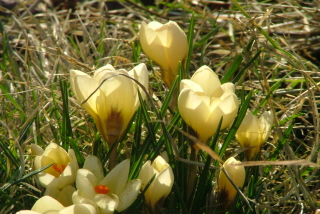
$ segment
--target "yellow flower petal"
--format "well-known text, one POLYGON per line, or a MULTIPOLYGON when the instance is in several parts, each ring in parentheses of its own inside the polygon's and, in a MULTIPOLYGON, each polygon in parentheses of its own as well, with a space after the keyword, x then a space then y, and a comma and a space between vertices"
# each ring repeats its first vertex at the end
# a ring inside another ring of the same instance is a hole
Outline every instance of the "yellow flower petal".
POLYGON ((64 206, 56 200, 53 198, 49 196, 43 196, 42 198, 38 199, 34 205, 33 206, 31 210, 36 212, 43 213, 57 213, 63 209, 64 209, 64 206))
MULTIPOLYGON (((133 68, 133 69, 128 72, 129 75, 143 85, 148 92, 148 88, 149 80, 148 71, 146 65, 143 63, 141 63, 133 68)), ((136 85, 140 92, 143 99, 147 98, 146 97, 146 95, 144 91, 138 85, 134 83, 134 85, 136 85)), ((139 102, 139 99, 137 95, 137 102, 139 102)), ((135 105, 139 106, 138 103, 135 105)))
MULTIPOLYGON (((89 155, 85 160, 85 162, 83 168, 88 170, 94 174, 98 182, 97 183, 99 183, 104 177, 103 169, 102 164, 100 160, 100 159, 93 155, 89 155)), ((98 184, 94 184, 96 185, 98 184)))
POLYGON ((262 138, 261 140, 263 144, 269 138, 271 131, 271 130, 273 123, 274 118, 273 115, 272 111, 266 111, 260 116, 259 121, 262 133, 262 138))
POLYGON ((35 144, 31 144, 29 148, 29 153, 32 155, 42 155, 44 150, 39 146, 35 144))
POLYGON ((41 214, 41 213, 29 210, 22 210, 16 213, 17 214, 41 214))
POLYGON ((89 204, 96 208, 97 209, 99 209, 95 201, 94 202, 94 197, 90 199, 83 196, 81 194, 85 195, 86 194, 79 190, 78 190, 74 192, 72 196, 72 200, 74 204, 89 204))
POLYGON ((214 133, 215 130, 207 134, 207 130, 204 130, 204 127, 209 128, 211 128, 206 125, 208 118, 210 114, 210 110, 209 108, 210 102, 209 97, 200 95, 188 88, 184 88, 180 93, 178 100, 178 108, 181 115, 184 120, 193 130, 197 132, 201 140, 206 140, 207 137, 214 133))
POLYGON ((155 174, 159 174, 159 172, 151 166, 151 162, 149 159, 142 167, 139 173, 139 179, 141 179, 142 183, 142 187, 143 191, 144 189, 148 183, 154 175, 155 174))
POLYGON ((119 203, 119 199, 117 195, 113 194, 112 193, 112 197, 111 197, 107 195, 101 194, 97 194, 94 198, 95 203, 97 204, 100 209, 101 213, 104 214, 112 214, 117 207, 118 207, 119 203))
POLYGON ((157 158, 152 162, 151 166, 159 172, 160 172, 169 167, 169 165, 161 156, 157 156, 157 158))
POLYGON ((119 212, 120 212, 128 208, 136 199, 139 193, 141 186, 141 181, 140 179, 136 179, 128 182, 125 188, 119 196, 119 204, 117 208, 115 209, 119 212))
POLYGON ((90 198, 92 199, 96 194, 95 190, 94 189, 95 186, 98 185, 98 181, 94 174, 88 170, 84 169, 79 169, 77 173, 76 180, 76 186, 79 191, 80 189, 80 195, 84 197, 90 198))
POLYGON ((65 208, 58 213, 60 214, 96 214, 97 212, 94 206, 93 206, 89 204, 76 204, 65 208))
POLYGON ((90 96, 92 96, 82 105, 84 109, 86 109, 90 114, 92 116, 95 118, 97 114, 96 101, 100 94, 99 90, 94 93, 93 93, 99 86, 99 82, 95 79, 88 75, 80 71, 75 70, 71 70, 70 73, 70 77, 71 81, 70 81, 72 89, 78 101, 81 102, 85 100, 90 96))
POLYGON ((171 167, 167 167, 158 174, 160 175, 157 176, 152 184, 151 190, 152 188, 151 195, 151 206, 154 210, 155 206, 159 200, 163 200, 168 196, 171 191, 173 184, 174 177, 173 174, 172 169, 171 167))
POLYGON ((223 93, 222 88, 221 90, 221 85, 220 81, 218 77, 209 67, 204 65, 205 66, 200 67, 193 75, 191 78, 191 80, 201 86, 202 89, 205 95, 211 97, 220 97, 223 93))
POLYGON ((110 189, 110 193, 117 194, 115 195, 120 195, 124 189, 126 185, 128 179, 130 163, 129 159, 126 159, 120 163, 108 173, 106 177, 100 182, 100 185, 104 185, 108 187, 110 189))

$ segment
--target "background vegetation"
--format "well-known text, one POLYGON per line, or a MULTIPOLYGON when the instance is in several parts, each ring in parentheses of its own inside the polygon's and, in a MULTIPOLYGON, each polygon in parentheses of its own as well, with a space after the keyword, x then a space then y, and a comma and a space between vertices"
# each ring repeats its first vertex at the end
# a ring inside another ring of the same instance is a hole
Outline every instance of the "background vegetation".
MULTIPOLYGON (((180 158, 188 159, 189 147, 186 135, 178 131, 187 129, 177 111, 168 109, 170 91, 165 88, 159 75, 159 67, 148 59, 141 50, 137 34, 141 22, 155 20, 164 24, 169 20, 176 21, 188 36, 192 51, 188 58, 186 71, 189 76, 202 65, 207 65, 217 72, 222 82, 232 81, 237 87, 236 93, 241 101, 239 115, 231 128, 220 132, 208 144, 224 160, 233 155, 243 161, 244 155, 234 135, 247 107, 257 114, 270 109, 276 116, 272 133, 268 141, 262 146, 261 160, 272 161, 305 160, 319 164, 319 138, 320 124, 319 112, 320 18, 320 3, 316 1, 235 1, 167 1, 151 4, 142 1, 65 1, 2 1, 0 9, 0 199, 0 213, 13 213, 22 209, 30 209, 36 200, 42 196, 44 190, 36 181, 33 170, 33 157, 28 154, 28 145, 35 143, 45 148, 48 143, 55 142, 66 148, 73 148, 76 152, 80 167, 88 154, 95 154, 107 165, 108 149, 97 131, 93 120, 74 98, 69 86, 69 70, 76 69, 89 72, 94 68, 110 63, 117 68, 131 69, 136 63, 145 62, 150 71, 150 95, 156 108, 146 101, 134 116, 133 121, 119 147, 119 161, 130 156, 132 164, 130 178, 137 177, 139 169, 146 159, 153 159, 164 150, 168 151, 171 165, 175 174, 175 182, 172 192, 165 201, 163 213, 218 213, 222 212, 216 201, 216 180, 219 172, 217 163, 204 152, 200 152, 199 186, 195 187, 192 203, 185 200, 188 163, 175 158, 172 149, 172 143, 178 146, 180 158)), ((246 167, 247 176, 243 191, 247 201, 239 195, 229 213, 313 213, 320 205, 319 168, 282 161, 283 165, 262 164, 246 167)), ((137 200, 125 213, 144 213, 143 198, 141 194, 137 200)))

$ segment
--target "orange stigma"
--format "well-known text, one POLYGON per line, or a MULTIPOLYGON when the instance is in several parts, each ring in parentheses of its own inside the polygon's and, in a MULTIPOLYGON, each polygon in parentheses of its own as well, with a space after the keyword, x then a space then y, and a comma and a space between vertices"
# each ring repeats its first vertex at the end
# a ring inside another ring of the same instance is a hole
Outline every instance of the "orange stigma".
POLYGON ((95 192, 98 194, 108 194, 109 192, 109 188, 107 186, 103 185, 98 185, 94 187, 95 192))
POLYGON ((62 173, 66 167, 67 166, 62 164, 60 168, 59 169, 59 165, 57 164, 55 164, 51 167, 60 174, 62 174, 62 173))

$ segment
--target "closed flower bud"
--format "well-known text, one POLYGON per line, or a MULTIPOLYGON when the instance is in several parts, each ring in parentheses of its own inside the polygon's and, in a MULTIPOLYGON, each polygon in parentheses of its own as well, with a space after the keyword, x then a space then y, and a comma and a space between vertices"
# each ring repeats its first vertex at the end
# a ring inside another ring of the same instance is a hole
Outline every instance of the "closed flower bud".
POLYGON ((272 125, 273 123, 273 115, 271 111, 267 111, 262 114, 259 119, 256 115, 255 117, 249 110, 248 110, 240 126, 237 131, 236 135, 235 135, 239 142, 242 147, 242 148, 253 147, 248 149, 249 150, 245 150, 245 155, 247 160, 249 160, 256 157, 259 152, 260 152, 262 144, 267 140, 270 134, 272 125))
MULTIPOLYGON (((219 192, 220 203, 223 203, 226 207, 230 205, 233 201, 236 195, 237 191, 223 171, 220 171, 218 182, 218 186, 219 192)), ((241 189, 245 181, 246 176, 245 174, 245 170, 244 166, 232 166, 229 164, 237 164, 242 163, 231 156, 223 165, 224 170, 225 169, 229 176, 236 185, 241 189)))
POLYGON ((183 62, 187 55, 188 49, 188 45, 187 38, 185 34, 175 21, 170 21, 165 24, 161 24, 155 21, 153 21, 148 24, 142 21, 139 33, 141 46, 144 52, 148 57, 154 61, 159 64, 162 69, 162 78, 167 87, 170 87, 174 79, 178 75, 179 62, 183 62))
POLYGON ((154 175, 156 176, 144 194, 146 202, 151 209, 155 212, 159 211, 158 206, 161 206, 164 199, 168 196, 171 191, 174 181, 174 177, 172 169, 170 165, 159 155, 152 163, 148 161, 143 165, 139 174, 139 177, 142 181, 142 188, 143 190, 154 175))
POLYGON ((233 83, 229 83, 221 84, 217 75, 207 66, 201 66, 193 75, 190 80, 185 79, 181 81, 180 88, 180 93, 178 99, 178 108, 182 118, 187 124, 190 127, 196 132, 198 138, 204 143, 215 133, 221 117, 223 118, 221 129, 227 128, 233 121, 237 114, 239 103, 237 97, 234 93, 235 88, 233 83))

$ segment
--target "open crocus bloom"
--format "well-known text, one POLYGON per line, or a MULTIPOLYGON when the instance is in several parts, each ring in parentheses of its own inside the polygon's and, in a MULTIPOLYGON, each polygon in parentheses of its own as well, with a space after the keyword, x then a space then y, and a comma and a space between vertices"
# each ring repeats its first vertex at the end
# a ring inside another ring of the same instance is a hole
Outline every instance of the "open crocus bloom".
POLYGON ((145 64, 141 63, 128 72, 124 69, 116 70, 109 64, 100 68, 94 72, 92 77, 85 73, 77 70, 70 70, 71 87, 78 101, 81 102, 85 100, 90 96, 91 96, 82 106, 94 119, 97 127, 100 133, 107 141, 110 148, 116 140, 122 135, 134 113, 140 105, 138 94, 138 87, 144 99, 147 95, 142 91, 134 81, 122 75, 130 76, 142 84, 148 90, 148 71, 145 64))
POLYGON ((85 165, 86 169, 79 169, 77 175, 76 183, 77 191, 73 195, 73 202, 76 204, 90 204, 97 208, 102 214, 108 213, 112 213, 116 210, 120 212, 124 210, 130 206, 136 198, 139 192, 141 185, 141 180, 139 179, 132 180, 128 182, 128 179, 130 163, 129 159, 123 161, 110 171, 106 177, 102 178, 102 169, 100 160, 94 156, 88 156, 85 165))
MULTIPOLYGON (((244 166, 234 166, 230 164, 238 164, 242 162, 236 160, 233 156, 227 159, 227 160, 223 165, 224 168, 227 172, 229 176, 236 185, 240 188, 242 187, 245 181, 246 176, 244 166)), ((227 177, 224 172, 220 171, 218 182, 218 186, 220 193, 220 198, 225 201, 220 201, 222 202, 226 202, 227 204, 233 201, 236 195, 237 191, 227 177)))
POLYGON ((267 140, 270 134, 272 125, 273 125, 273 115, 271 111, 267 111, 262 114, 259 118, 253 115, 250 110, 247 110, 247 112, 240 126, 237 131, 236 135, 235 135, 239 142, 242 147, 242 148, 253 147, 245 151, 245 155, 247 160, 249 160, 257 156, 258 153, 261 149, 262 144, 267 140))
POLYGON ((162 78, 165 83, 167 87, 170 87, 174 79, 178 73, 179 61, 183 63, 183 61, 187 55, 188 49, 188 44, 186 35, 176 22, 170 20, 168 23, 164 24, 154 21, 153 21, 148 24, 142 21, 139 33, 140 41, 141 46, 145 54, 151 59, 156 62, 161 66, 162 70, 162 78))
POLYGON ((45 187, 50 186, 54 187, 59 190, 60 190, 74 182, 76 178, 76 174, 78 169, 78 165, 76 157, 74 151, 70 148, 67 153, 63 148, 58 145, 54 143, 50 143, 43 152, 42 155, 36 156, 34 163, 35 171, 50 164, 55 163, 54 165, 41 172, 37 174, 40 184, 45 187))
POLYGON ((95 214, 97 213, 95 209, 92 205, 88 204, 78 204, 72 205, 68 207, 64 207, 63 205, 53 198, 49 196, 43 196, 42 198, 38 199, 36 203, 34 205, 31 210, 23 210, 16 213, 19 214, 81 214, 95 214))
POLYGON ((221 84, 216 74, 207 66, 202 66, 194 73, 190 80, 185 79, 181 81, 180 88, 180 93, 178 99, 178 108, 183 119, 197 134, 199 139, 204 143, 215 133, 221 117, 223 118, 221 129, 227 128, 233 121, 237 114, 239 103, 237 97, 234 93, 235 88, 233 83, 229 83, 221 84))
POLYGON ((144 194, 146 202, 154 212, 157 208, 156 205, 161 205, 164 199, 168 196, 171 191, 174 181, 174 177, 172 169, 170 165, 159 155, 151 164, 150 159, 143 165, 139 174, 139 177, 142 181, 142 188, 143 190, 154 175, 156 175, 154 179, 144 194))

